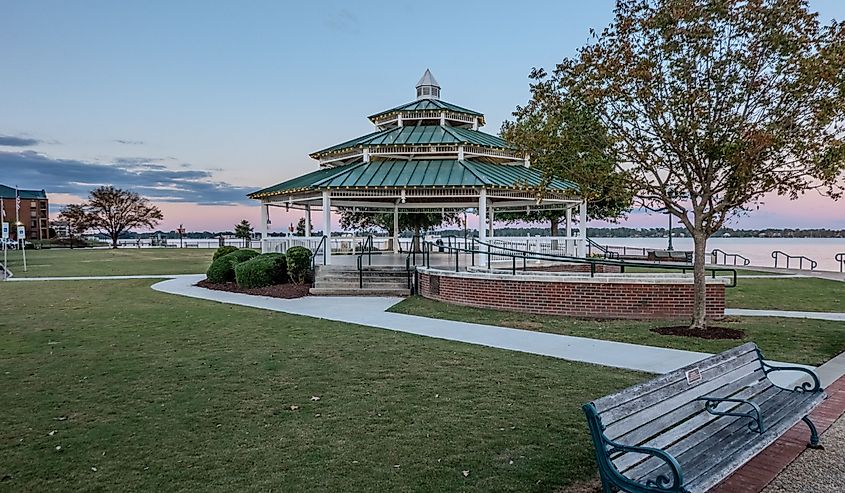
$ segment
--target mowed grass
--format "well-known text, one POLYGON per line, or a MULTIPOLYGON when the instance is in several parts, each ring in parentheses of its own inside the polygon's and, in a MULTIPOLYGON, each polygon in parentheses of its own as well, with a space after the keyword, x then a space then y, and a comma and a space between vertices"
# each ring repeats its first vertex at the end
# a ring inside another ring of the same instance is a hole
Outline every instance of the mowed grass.
POLYGON ((0 283, 0 490, 11 491, 458 491, 552 491, 595 474, 594 458, 580 404, 647 379, 648 375, 388 331, 168 295, 152 291, 147 280, 0 283))
POLYGON ((9 268, 16 277, 80 276, 182 274, 193 274, 204 273, 210 264, 214 249, 144 249, 123 248, 119 249, 51 249, 26 251, 27 271, 23 270, 22 251, 9 251, 7 255, 9 268))
POLYGON ((814 278, 766 278, 762 279, 739 279, 738 284, 735 288, 726 289, 726 303, 728 307, 779 310, 838 312, 845 312, 845 282, 814 278))
POLYGON ((389 311, 420 316, 501 326, 614 341, 713 353, 720 352, 748 341, 756 342, 768 359, 813 365, 820 365, 845 350, 845 326, 842 322, 800 319, 743 317, 731 318, 712 322, 716 325, 744 330, 746 337, 742 340, 710 340, 686 337, 660 335, 651 331, 652 328, 682 325, 684 321, 675 320, 641 321, 615 320, 586 320, 563 317, 519 313, 476 308, 444 303, 420 297, 411 297, 392 307, 389 311))

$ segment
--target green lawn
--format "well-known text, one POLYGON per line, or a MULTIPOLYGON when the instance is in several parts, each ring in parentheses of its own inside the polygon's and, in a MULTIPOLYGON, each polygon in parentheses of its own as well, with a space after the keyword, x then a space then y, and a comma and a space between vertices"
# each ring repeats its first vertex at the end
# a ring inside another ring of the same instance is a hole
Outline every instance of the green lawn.
POLYGON ((140 249, 125 248, 116 250, 110 249, 61 249, 27 250, 26 255, 28 270, 24 272, 21 251, 8 251, 8 266, 17 277, 71 276, 126 275, 149 274, 191 274, 204 273, 210 263, 214 249, 140 249))
POLYGON ((808 311, 845 312, 845 282, 813 278, 770 278, 768 279, 739 279, 737 287, 726 290, 726 303, 728 307, 743 308, 808 311))
POLYGON ((389 311, 428 317, 495 325, 569 335, 705 352, 719 352, 748 341, 754 341, 764 352, 766 358, 799 363, 818 365, 845 351, 845 324, 840 322, 798 319, 743 317, 715 322, 720 326, 736 328, 746 331, 746 340, 713 340, 661 335, 651 332, 650 328, 683 324, 683 321, 660 321, 588 320, 500 311, 467 307, 439 302, 419 297, 412 297, 392 307, 389 311))
POLYGON ((643 374, 333 322, 168 295, 151 291, 149 280, 0 283, 0 490, 9 491, 436 491, 556 491, 574 481, 592 478, 596 470, 580 404, 647 378, 643 374))

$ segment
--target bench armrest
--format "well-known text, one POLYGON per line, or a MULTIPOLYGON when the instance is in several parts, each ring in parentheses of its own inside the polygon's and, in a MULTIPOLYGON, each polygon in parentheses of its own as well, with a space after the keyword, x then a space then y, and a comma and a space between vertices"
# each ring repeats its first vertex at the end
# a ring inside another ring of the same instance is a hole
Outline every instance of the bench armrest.
POLYGON ((821 382, 815 372, 806 368, 795 366, 776 366, 764 361, 761 354, 760 361, 764 372, 768 377, 769 373, 780 371, 795 371, 805 373, 810 377, 810 381, 804 381, 794 387, 792 390, 799 392, 822 392, 821 382))
POLYGON ((757 404, 748 400, 735 398, 722 398, 710 396, 705 396, 695 399, 704 402, 705 410, 711 414, 721 416, 748 417, 753 421, 748 426, 749 430, 760 433, 765 431, 761 409, 757 404), (747 405, 752 408, 749 412, 731 411, 718 411, 719 404, 724 402, 737 403, 747 405))
POLYGON ((604 427, 595 407, 590 403, 583 406, 591 433, 595 450, 598 467, 603 481, 609 482, 623 490, 628 491, 666 493, 685 493, 684 481, 680 466, 676 459, 670 454, 661 449, 628 445, 615 442, 607 437, 604 433, 604 427), (632 453, 645 455, 657 458, 664 462, 669 467, 669 474, 661 474, 643 483, 634 480, 621 473, 612 462, 611 455, 617 453, 632 453))

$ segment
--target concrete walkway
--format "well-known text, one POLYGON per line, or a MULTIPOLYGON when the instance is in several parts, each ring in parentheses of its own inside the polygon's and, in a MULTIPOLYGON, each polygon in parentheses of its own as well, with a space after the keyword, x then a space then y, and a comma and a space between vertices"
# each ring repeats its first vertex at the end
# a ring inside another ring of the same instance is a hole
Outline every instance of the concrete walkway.
MULTIPOLYGON (((68 281, 91 280, 120 280, 143 279, 168 279, 184 277, 196 278, 198 274, 164 274, 160 275, 120 275, 98 276, 71 276, 49 277, 15 277, 7 279, 7 281, 21 282, 30 281, 68 281)), ((202 275, 203 279, 206 276, 202 275)))
POLYGON ((187 276, 163 281, 151 287, 157 291, 196 298, 362 325, 431 337, 474 344, 626 369, 655 373, 664 373, 695 362, 710 355, 703 353, 654 347, 485 325, 436 319, 384 312, 391 306, 399 302, 403 298, 367 297, 307 297, 290 300, 210 290, 193 286, 205 277, 201 275, 191 277, 187 276))
POLYGON ((732 316, 767 317, 799 318, 838 321, 845 321, 845 313, 827 312, 786 311, 776 310, 735 309, 725 308, 725 315, 732 316))
POLYGON ((295 299, 283 299, 204 289, 193 285, 205 277, 199 276, 183 276, 154 284, 152 288, 156 291, 202 299, 373 327, 431 337, 600 365, 654 373, 665 373, 700 360, 710 355, 705 353, 593 339, 503 327, 430 318, 385 312, 403 298, 383 297, 307 297, 295 299))

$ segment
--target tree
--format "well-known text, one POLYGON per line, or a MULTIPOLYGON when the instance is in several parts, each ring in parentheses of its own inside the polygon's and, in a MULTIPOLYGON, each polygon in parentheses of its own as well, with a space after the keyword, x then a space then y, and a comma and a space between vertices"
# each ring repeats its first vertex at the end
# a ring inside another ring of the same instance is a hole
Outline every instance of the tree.
POLYGON ((298 236, 303 236, 305 235, 306 225, 306 221, 305 217, 301 217, 298 221, 296 227, 295 234, 298 236))
MULTIPOLYGON (((358 229, 369 230, 375 228, 386 230, 390 236, 394 236, 393 225, 394 217, 392 212, 382 213, 370 213, 360 212, 353 209, 346 208, 340 210, 340 226, 345 229, 358 229)), ((422 231, 444 224, 457 223, 458 219, 458 213, 454 212, 444 213, 399 213, 399 231, 412 230, 415 238, 413 248, 419 249, 418 237, 422 231)))
POLYGON ((109 186, 102 186, 90 191, 87 203, 67 205, 62 213, 66 219, 72 219, 78 228, 79 233, 87 229, 96 229, 108 235, 112 243, 112 248, 117 248, 117 243, 119 236, 133 228, 142 227, 154 228, 163 219, 163 215, 158 207, 151 204, 148 200, 133 192, 109 186))
MULTIPOLYGON (((589 218, 615 221, 626 213, 632 202, 631 190, 626 186, 626 173, 618 171, 617 154, 607 129, 600 121, 593 108, 575 98, 561 94, 557 89, 554 80, 547 79, 543 69, 535 69, 530 76, 537 82, 531 85, 531 98, 525 107, 520 106, 514 111, 515 121, 504 121, 500 135, 523 152, 531 155, 531 165, 541 171, 546 184, 555 178, 571 181, 578 185, 581 196, 587 200, 589 218)), ((565 214, 564 210, 547 210, 543 211, 509 212, 499 215, 505 221, 523 220, 530 222, 549 222, 552 236, 557 236, 558 227, 565 214)))
POLYGON ((767 194, 773 193, 794 198, 812 189, 835 199, 841 197, 845 150, 842 138, 845 113, 845 25, 835 22, 822 27, 804 0, 618 0, 614 20, 572 59, 564 59, 549 77, 540 70, 533 74, 540 84, 550 84, 561 98, 581 100, 595 110, 600 122, 606 127, 638 205, 651 210, 667 212, 678 218, 694 240, 694 265, 695 304, 691 328, 704 330, 706 291, 704 265, 707 239, 731 218, 757 207, 767 194))
POLYGON ((62 208, 58 218, 66 222, 70 239, 70 247, 73 248, 75 236, 81 236, 87 230, 91 228, 90 218, 83 205, 77 204, 69 204, 62 208))
POLYGON ((250 222, 245 219, 243 219, 239 224, 235 225, 234 234, 236 238, 240 238, 244 240, 244 247, 248 246, 247 242, 251 239, 253 231, 253 227, 251 226, 250 222))

